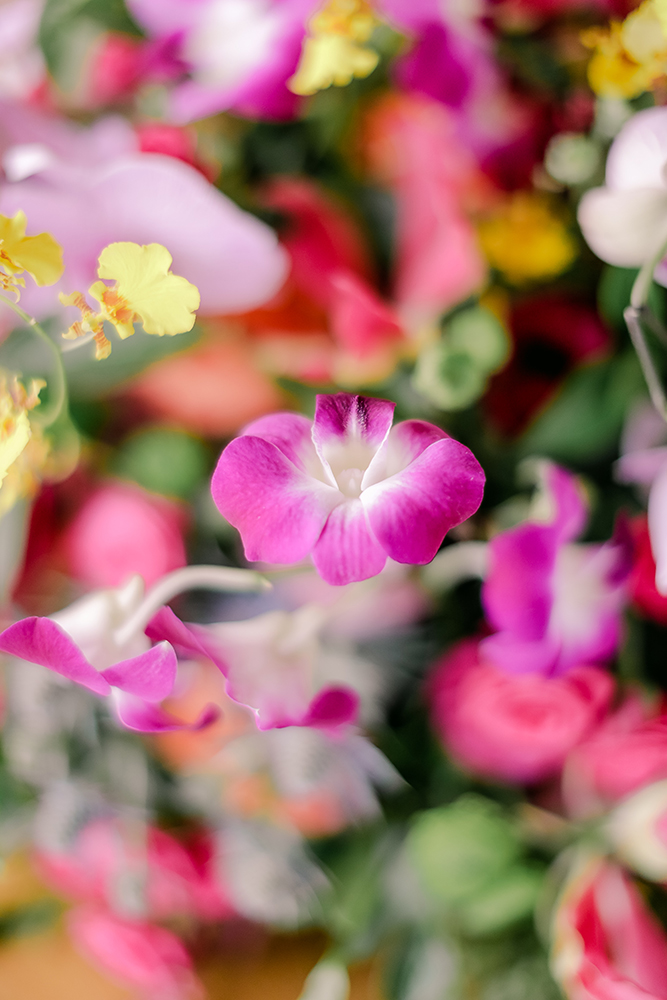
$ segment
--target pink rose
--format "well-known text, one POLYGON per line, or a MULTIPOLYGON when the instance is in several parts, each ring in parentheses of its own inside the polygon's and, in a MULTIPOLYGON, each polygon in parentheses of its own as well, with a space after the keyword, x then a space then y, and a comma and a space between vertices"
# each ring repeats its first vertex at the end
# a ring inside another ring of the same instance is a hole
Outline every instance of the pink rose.
POLYGON ((466 768, 490 778, 529 784, 556 775, 569 751, 587 736, 607 709, 615 685, 611 676, 599 668, 585 665, 573 668, 565 677, 548 678, 534 674, 508 674, 481 658, 477 639, 462 642, 437 663, 429 685, 433 722, 437 732, 452 755, 466 768))
POLYGON ((630 696, 616 713, 609 718, 589 739, 574 750, 569 757, 563 773, 563 795, 568 812, 575 817, 587 817, 606 810, 614 803, 645 785, 667 778, 667 714, 651 716, 637 696, 630 696))
POLYGON ((66 536, 65 543, 70 569, 74 576, 91 587, 112 587, 123 584, 130 576, 139 573, 149 586, 166 573, 186 565, 187 560, 183 542, 184 514, 176 504, 164 498, 152 495, 132 484, 111 482, 101 487, 88 498, 74 519, 66 536))
POLYGON ((553 925, 551 966, 554 977, 570 1000, 665 1000, 667 996, 667 944, 662 927, 647 908, 638 890, 620 868, 598 857, 583 857, 567 882, 556 910, 553 925))

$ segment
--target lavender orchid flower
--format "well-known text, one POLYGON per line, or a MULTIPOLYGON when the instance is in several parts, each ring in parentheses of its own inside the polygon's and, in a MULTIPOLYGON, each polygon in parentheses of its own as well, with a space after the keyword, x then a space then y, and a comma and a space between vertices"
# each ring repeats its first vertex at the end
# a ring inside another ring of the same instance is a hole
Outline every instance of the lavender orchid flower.
POLYGON ((248 560, 295 564, 310 554, 319 573, 329 584, 340 585, 373 577, 382 570, 388 557, 400 563, 424 564, 433 559, 447 531, 475 513, 481 501, 485 476, 471 451, 434 425, 420 420, 407 420, 391 428, 395 403, 341 392, 337 395, 318 395, 314 422, 296 413, 279 413, 256 420, 223 451, 212 479, 213 498, 224 516, 240 531, 248 560))
POLYGON ((203 728, 217 717, 217 710, 208 707, 192 725, 186 725, 171 717, 158 704, 171 694, 176 679, 177 659, 172 645, 164 640, 153 646, 144 631, 147 621, 163 603, 182 590, 194 586, 248 590, 262 589, 266 584, 257 574, 214 567, 190 567, 165 576, 144 598, 142 580, 137 575, 121 588, 91 593, 50 618, 29 617, 12 624, 0 634, 0 651, 20 659, 44 666, 100 696, 110 698, 119 720, 127 728, 143 732, 161 732, 183 728, 203 728))

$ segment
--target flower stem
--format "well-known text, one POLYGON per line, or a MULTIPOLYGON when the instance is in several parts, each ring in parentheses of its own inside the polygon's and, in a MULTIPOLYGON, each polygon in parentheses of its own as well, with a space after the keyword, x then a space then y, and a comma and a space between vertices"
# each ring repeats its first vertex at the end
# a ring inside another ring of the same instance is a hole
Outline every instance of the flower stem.
POLYGON ((667 398, 658 372, 645 337, 642 322, 646 324, 663 343, 667 342, 667 332, 647 304, 655 269, 667 252, 667 240, 662 243, 657 251, 642 265, 633 285, 630 298, 630 304, 624 311, 624 317, 631 339, 639 360, 652 403, 662 418, 667 422, 667 398))
POLYGON ((35 319, 27 313, 8 297, 0 292, 0 301, 6 305, 35 332, 40 339, 47 344, 52 356, 54 363, 53 375, 47 379, 50 398, 48 406, 43 409, 37 408, 31 418, 45 427, 49 427, 58 419, 67 401, 67 389, 65 372, 60 351, 57 346, 35 319))
POLYGON ((142 632, 155 613, 172 598, 181 592, 193 589, 200 589, 236 592, 259 592, 270 590, 272 584, 256 571, 226 567, 197 565, 183 568, 168 574, 156 583, 147 593, 133 614, 118 630, 115 637, 119 645, 124 645, 133 635, 142 632))

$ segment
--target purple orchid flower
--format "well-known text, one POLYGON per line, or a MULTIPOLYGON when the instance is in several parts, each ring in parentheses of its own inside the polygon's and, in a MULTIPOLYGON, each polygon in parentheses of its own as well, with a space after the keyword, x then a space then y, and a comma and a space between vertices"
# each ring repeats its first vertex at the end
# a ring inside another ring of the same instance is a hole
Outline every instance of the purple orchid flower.
POLYGON ((625 581, 630 570, 631 552, 622 521, 615 537, 607 544, 571 544, 585 526, 587 509, 575 477, 560 467, 546 462, 541 470, 548 509, 548 520, 530 520, 493 538, 487 548, 488 569, 482 592, 482 600, 488 621, 497 631, 482 641, 480 648, 485 658, 511 673, 535 673, 547 676, 558 676, 581 664, 596 664, 609 659, 617 648, 620 637, 622 609, 625 601, 625 581))
POLYGON ((300 726, 334 731, 355 722, 359 707, 359 697, 351 687, 328 681, 336 672, 338 653, 321 643, 319 634, 326 620, 326 613, 315 605, 305 605, 295 612, 272 611, 247 620, 206 625, 183 624, 168 607, 162 608, 149 623, 145 633, 155 641, 168 641, 185 655, 212 660, 226 678, 226 692, 233 701, 252 709, 259 730, 300 726))
POLYGON ((485 476, 472 452, 434 425, 420 420, 407 420, 392 428, 394 402, 339 392, 334 395, 318 395, 314 421, 296 413, 279 413, 255 420, 222 453, 212 480, 213 497, 222 514, 240 531, 248 559, 287 564, 299 562, 310 554, 319 573, 328 584, 341 585, 371 577, 382 571, 388 557, 400 563, 424 564, 433 559, 447 531, 475 513, 481 501, 485 476))
POLYGON ((169 116, 173 122, 187 123, 221 111, 233 110, 242 115, 280 120, 293 117, 302 101, 285 85, 298 66, 308 18, 318 6, 317 0, 201 0, 128 0, 128 8, 162 55, 171 53, 174 78, 182 77, 183 67, 190 73, 187 78, 178 80, 169 97, 169 116))
POLYGON ((0 633, 0 651, 20 659, 46 667, 99 696, 110 698, 120 722, 127 728, 143 732, 163 732, 181 729, 199 730, 214 721, 220 712, 213 706, 207 707, 193 724, 184 724, 164 711, 159 704, 173 692, 177 671, 177 656, 172 646, 164 637, 154 646, 143 630, 159 606, 181 590, 194 586, 255 590, 267 585, 255 574, 216 567, 188 567, 167 575, 145 595, 142 578, 136 575, 121 588, 93 592, 49 618, 29 617, 15 623, 0 633))

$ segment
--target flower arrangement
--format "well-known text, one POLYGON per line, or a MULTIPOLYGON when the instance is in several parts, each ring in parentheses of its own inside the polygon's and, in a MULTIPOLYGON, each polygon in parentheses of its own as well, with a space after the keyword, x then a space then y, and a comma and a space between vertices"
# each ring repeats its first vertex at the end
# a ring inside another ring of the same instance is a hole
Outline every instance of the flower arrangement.
POLYGON ((272 986, 288 991, 285 954, 304 959, 293 1000, 356 1000, 360 974, 376 1000, 667 1000, 667 2, 663 0, 487 0, 474 4, 394 0, 131 0, 68 5, 56 0, 6 0, 0 11, 0 979, 8 994, 40 1000, 62 994, 162 1000, 216 1000, 216 970, 233 960, 257 972, 257 955, 280 955, 272 986), (72 958, 39 981, 50 948, 72 958))

